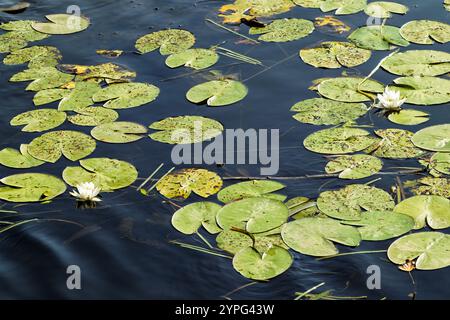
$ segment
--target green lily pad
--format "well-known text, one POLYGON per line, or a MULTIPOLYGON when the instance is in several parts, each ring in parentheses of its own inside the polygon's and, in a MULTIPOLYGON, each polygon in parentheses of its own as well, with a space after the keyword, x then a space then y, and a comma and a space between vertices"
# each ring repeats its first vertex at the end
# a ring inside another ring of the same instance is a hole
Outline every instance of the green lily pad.
POLYGON ((5 65, 16 65, 28 63, 28 68, 33 69, 45 67, 52 67, 58 64, 59 60, 61 60, 62 56, 60 52, 57 48, 49 46, 33 46, 14 51, 9 54, 2 60, 5 65))
POLYGON ((195 36, 191 33, 189 31, 177 29, 168 29, 154 32, 143 36, 137 40, 135 46, 138 51, 142 54, 148 53, 153 51, 159 48, 160 53, 163 55, 168 55, 176 53, 182 52, 192 47, 195 43, 195 36))
POLYGON ((435 170, 441 173, 448 175, 450 175, 450 153, 438 152, 431 157, 431 162, 430 166, 435 170))
POLYGON ((306 255, 322 257, 338 254, 338 250, 335 246, 333 242, 348 246, 355 247, 359 245, 361 241, 361 236, 357 229, 351 226, 344 225, 337 221, 329 218, 322 218, 316 217, 314 218, 305 218, 288 223, 282 227, 282 237, 285 243, 292 249, 298 252, 306 255))
POLYGON ((103 142, 110 143, 127 143, 134 142, 143 138, 147 131, 145 127, 139 124, 130 122, 119 121, 117 122, 105 123, 97 126, 91 130, 91 135, 96 139, 103 142))
POLYGON ((224 203, 228 203, 246 198, 258 197, 269 198, 276 200, 284 201, 286 198, 286 196, 272 193, 280 190, 285 188, 285 185, 275 181, 263 180, 253 180, 251 181, 246 181, 231 185, 221 190, 218 194, 218 200, 224 203))
POLYGON ((10 148, 6 148, 0 151, 0 164, 10 168, 23 169, 36 167, 41 165, 45 162, 36 159, 29 155, 28 150, 28 145, 23 144, 20 146, 20 150, 10 148))
POLYGON ((250 19, 254 17, 268 17, 277 14, 283 13, 289 11, 294 5, 291 0, 236 0, 231 4, 227 4, 222 6, 219 10, 220 13, 226 13, 218 16, 224 18, 223 22, 226 23, 237 24, 241 23, 242 18, 250 19))
POLYGON ((23 38, 19 36, 14 32, 6 32, 8 33, 1 34, 0 37, 0 53, 7 53, 18 50, 24 48, 28 45, 28 41, 23 38))
POLYGON ((440 196, 430 195, 418 195, 420 196, 415 196, 402 201, 395 207, 394 211, 400 213, 410 216, 415 220, 415 224, 414 229, 420 229, 424 227, 428 224, 432 229, 444 229, 450 227, 450 200, 440 196))
POLYGON ((167 66, 171 68, 175 68, 183 66, 199 70, 208 68, 216 64, 219 59, 219 55, 213 50, 209 49, 196 48, 198 49, 189 49, 185 51, 173 54, 168 57, 165 62, 167 66))
POLYGON ((208 106, 216 107, 219 106, 223 106, 233 104, 245 98, 248 93, 247 87, 239 81, 226 79, 224 80, 215 80, 200 84, 193 87, 187 92, 186 97, 190 102, 198 104, 206 102, 208 106))
POLYGON ((73 131, 54 131, 52 132, 46 133, 36 138, 29 144, 28 149, 29 154, 36 159, 51 163, 55 163, 63 155, 68 159, 72 161, 76 161, 88 156, 96 149, 96 141, 84 133, 73 131))
POLYGON ((448 11, 450 11, 450 0, 444 0, 444 8, 448 11))
POLYGON ((0 180, 1 183, 5 185, 0 187, 0 199, 11 202, 38 202, 51 200, 66 191, 66 186, 63 181, 56 177, 48 174, 32 173, 26 173, 24 174, 17 174, 6 177, 0 180))
POLYGON ((338 42, 335 41, 331 42, 323 42, 317 47, 304 49, 300 50, 300 56, 303 61, 308 64, 318 68, 328 68, 333 69, 343 67, 355 67, 368 61, 371 56, 371 52, 372 51, 356 47, 353 43, 345 42, 338 42))
POLYGON ((300 122, 318 125, 335 125, 354 120, 366 114, 368 109, 364 103, 347 103, 321 98, 314 98, 299 102, 292 107, 290 111, 299 112, 292 117, 300 122))
POLYGON ((7 33, 0 35, 0 52, 5 53, 14 51, 26 47, 28 42, 42 40, 48 37, 48 35, 38 32, 32 29, 31 24, 35 21, 29 20, 19 20, 0 24, 0 29, 8 31, 7 33))
POLYGON ((362 240, 373 241, 380 241, 389 239, 400 236, 412 230, 414 226, 414 220, 410 216, 399 213, 387 211, 377 211, 373 212, 365 212, 361 214, 361 219, 357 221, 342 222, 344 223, 356 227, 361 235, 362 240))
POLYGON ((52 109, 40 109, 38 110, 34 110, 22 113, 14 117, 9 123, 13 126, 19 126, 24 125, 21 131, 28 132, 40 132, 50 130, 55 128, 59 126, 65 122, 66 118, 66 114, 62 112, 52 109))
POLYGON ((250 247, 241 250, 233 257, 233 268, 246 278, 256 280, 267 280, 275 277, 285 272, 292 264, 293 258, 289 251, 280 247, 274 246, 270 249, 261 255, 257 250, 250 247))
POLYGON ((416 146, 422 149, 433 151, 442 152, 450 152, 450 124, 444 124, 442 125, 438 125, 425 128, 415 133, 411 140, 416 146))
POLYGON ((402 78, 398 78, 393 81, 397 84, 394 86, 390 86, 390 88, 400 91, 402 96, 406 98, 408 103, 418 105, 431 105, 442 104, 450 102, 450 80, 434 77, 404 77, 402 78))
POLYGON ((371 101, 371 99, 375 94, 384 92, 384 85, 380 82, 369 79, 365 80, 363 78, 351 77, 341 77, 337 78, 329 79, 321 82, 318 87, 318 92, 323 96, 330 99, 343 102, 354 102, 352 103, 371 101))
POLYGON ((376 139, 369 134, 366 130, 355 128, 332 128, 318 131, 308 136, 303 143, 306 149, 313 152, 324 154, 343 154, 352 153, 364 150, 373 144, 376 139))
POLYGON ((446 23, 436 21, 428 20, 415 20, 407 23, 401 27, 400 32, 403 38, 413 43, 422 44, 434 44, 436 41, 440 43, 446 43, 450 41, 450 25, 446 23))
POLYGON ((66 73, 76 75, 75 81, 79 82, 81 81, 92 80, 96 81, 100 80, 104 80, 108 83, 121 82, 127 82, 133 80, 136 76, 136 72, 122 66, 112 63, 106 63, 102 64, 89 66, 81 65, 61 64, 57 66, 59 71, 66 73))
POLYGON ((404 236, 391 244, 388 250, 388 256, 391 261, 397 264, 402 265, 409 261, 416 259, 415 266, 417 270, 433 270, 443 268, 450 265, 450 252, 448 249, 450 246, 450 236, 439 232, 421 232, 404 236))
POLYGON ((391 50, 396 46, 407 47, 410 43, 401 36, 400 29, 396 27, 392 26, 384 25, 372 25, 363 27, 362 27, 354 31, 348 38, 351 41, 358 47, 370 50, 391 50))
POLYGON ((300 6, 310 8, 320 8, 323 12, 327 12, 331 11, 336 10, 335 15, 345 15, 357 13, 361 11, 365 8, 367 4, 367 0, 293 0, 294 3, 300 6))
POLYGON ((180 170, 179 172, 168 174, 157 182, 156 188, 162 195, 168 198, 177 198, 181 197, 186 199, 190 196, 192 192, 204 198, 206 198, 216 193, 221 189, 223 182, 219 175, 214 172, 203 169, 197 169, 191 168, 180 170))
POLYGON ((149 137, 154 140, 159 142, 171 144, 184 144, 197 143, 202 141, 209 140, 221 134, 224 129, 221 123, 212 119, 199 116, 179 116, 177 117, 171 117, 155 122, 150 125, 150 129, 159 130, 158 132, 150 134, 149 137))
POLYGON ((221 209, 220 205, 210 202, 198 202, 186 206, 176 211, 172 217, 172 226, 177 230, 182 233, 189 235, 196 233, 202 225, 209 233, 214 234, 218 233, 222 230, 217 224, 215 219, 217 212, 221 209))
POLYGON ((391 122, 402 125, 416 125, 424 123, 430 120, 429 115, 428 113, 417 110, 409 109, 404 109, 397 112, 389 113, 388 118, 391 122))
POLYGON ((20 72, 14 75, 10 79, 11 83, 12 82, 33 81, 26 87, 26 90, 33 91, 39 91, 53 88, 60 87, 69 82, 73 79, 73 75, 66 74, 59 71, 53 67, 45 67, 39 68, 28 69, 20 72))
POLYGON ((393 2, 381 1, 376 1, 368 4, 364 10, 367 15, 378 18, 392 18, 392 13, 397 14, 405 14, 410 10, 407 6, 397 3, 393 2))
POLYGON ((245 233, 237 231, 231 230, 224 230, 220 232, 216 238, 217 247, 225 251, 234 255, 241 250, 248 247, 253 247, 254 242, 251 236, 245 233))
POLYGON ((428 50, 412 50, 404 52, 397 53, 389 57, 383 61, 382 66, 385 70, 397 75, 408 76, 436 76, 448 73, 450 72, 450 54, 442 51, 428 50))
POLYGON ((394 208, 395 204, 391 196, 383 190, 378 188, 365 185, 354 184, 335 191, 326 191, 321 193, 317 201, 318 208, 328 216, 343 220, 360 220, 363 211, 389 211, 394 208))
POLYGON ((50 15, 46 15, 46 19, 50 22, 35 22, 31 25, 33 29, 39 32, 47 34, 57 35, 70 34, 80 32, 88 28, 90 22, 88 18, 81 16, 66 14, 52 14, 50 15))
POLYGON ((80 160, 81 167, 67 167, 63 172, 63 178, 66 183, 74 187, 82 183, 88 182, 92 182, 103 191, 109 191, 124 188, 130 186, 138 178, 138 173, 135 167, 131 164, 127 162, 119 160, 107 158, 92 158, 88 159, 80 160))
POLYGON ((325 171, 330 174, 339 173, 339 178, 344 179, 360 179, 368 177, 373 175, 377 173, 382 169, 383 163, 381 160, 375 157, 367 155, 351 155, 347 156, 341 156, 329 162, 325 167, 325 171))
POLYGON ((145 83, 121 83, 117 84, 113 84, 97 92, 93 96, 93 102, 101 102, 108 101, 103 105, 105 108, 116 109, 121 109, 137 107, 151 102, 155 100, 159 94, 160 90, 155 86, 145 83))
POLYGON ((416 184, 414 180, 415 186, 418 182, 420 185, 412 189, 412 192, 416 195, 434 195, 443 197, 450 198, 450 179, 443 178, 423 177, 425 178, 418 179, 416 184))
POLYGON ((262 27, 253 27, 249 29, 249 34, 254 35, 260 35, 258 39, 262 41, 271 42, 285 42, 297 40, 303 38, 307 36, 313 32, 315 28, 313 22, 303 19, 291 18, 289 19, 281 19, 275 20, 266 26, 262 27))
POLYGON ((83 126, 96 126, 107 123, 111 123, 117 120, 120 115, 114 110, 101 107, 90 107, 88 108, 83 108, 76 111, 78 113, 75 115, 71 115, 67 117, 68 121, 76 125, 83 126))
POLYGON ((403 159, 414 158, 418 157, 423 154, 423 151, 415 147, 411 140, 411 139, 414 134, 410 131, 398 129, 381 129, 375 131, 376 135, 382 138, 381 141, 376 142, 375 144, 366 151, 371 154, 375 156, 383 158, 398 159, 403 159))
POLYGON ((285 223, 289 215, 289 211, 285 204, 280 201, 264 198, 248 198, 233 202, 226 205, 218 212, 216 217, 218 225, 225 230, 235 228, 243 229, 251 233, 261 233, 278 227, 285 223))

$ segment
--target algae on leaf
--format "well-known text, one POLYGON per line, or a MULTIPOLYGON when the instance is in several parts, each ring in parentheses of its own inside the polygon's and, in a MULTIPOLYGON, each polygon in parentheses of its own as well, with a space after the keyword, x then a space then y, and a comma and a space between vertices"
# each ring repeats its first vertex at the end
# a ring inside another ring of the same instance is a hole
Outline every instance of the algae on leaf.
POLYGON ((337 77, 339 78, 326 79, 320 82, 317 91, 323 96, 330 99, 343 102, 364 102, 373 100, 377 93, 381 93, 384 92, 384 85, 377 81, 369 79, 364 80, 363 78, 355 77, 337 77))
POLYGON ((407 23, 401 27, 400 32, 403 38, 413 43, 420 44, 434 44, 436 40, 436 42, 442 43, 446 43, 450 41, 450 25, 442 22, 429 20, 415 20, 407 23))
POLYGON ((155 100, 159 94, 160 90, 156 86, 145 83, 120 83, 116 84, 113 84, 96 92, 92 98, 94 102, 105 102, 103 107, 111 109, 121 109, 137 107, 151 102, 155 100))
POLYGON ((76 125, 83 126, 97 126, 102 124, 114 122, 118 119, 119 115, 115 110, 105 108, 101 107, 87 107, 89 108, 84 108, 76 110, 77 114, 73 115, 69 115, 67 118, 68 121, 76 125))
POLYGON ((375 131, 376 135, 382 139, 377 142, 372 146, 368 148, 367 152, 375 156, 383 158, 398 159, 402 159, 415 158, 421 156, 423 153, 423 151, 415 147, 411 140, 413 133, 409 131, 400 129, 380 129, 375 131))
POLYGON ((281 19, 275 20, 266 26, 264 27, 254 27, 250 28, 249 33, 252 35, 260 35, 258 39, 262 41, 271 42, 285 42, 297 40, 303 38, 307 36, 314 31, 314 25, 311 21, 303 19, 289 18, 291 19, 281 19))
POLYGON ((355 155, 341 156, 330 161, 325 167, 325 171, 330 174, 339 173, 339 178, 344 179, 360 179, 368 177, 373 175, 377 173, 382 169, 383 163, 380 159, 369 155, 362 155, 359 154, 355 155))
POLYGON ((16 65, 28 63, 28 68, 33 69, 47 67, 53 67, 57 65, 62 58, 60 51, 56 47, 48 46, 33 46, 13 51, 9 54, 2 60, 5 65, 16 65))
POLYGON ((176 53, 182 52, 192 47, 195 43, 195 36, 188 31, 179 29, 169 29, 154 32, 143 36, 137 40, 135 46, 138 51, 142 54, 148 53, 153 51, 159 48, 160 53, 163 55, 168 55, 176 53))
POLYGON ((147 131, 146 127, 136 123, 122 121, 118 121, 114 122, 104 123, 99 125, 95 127, 91 130, 91 135, 97 140, 108 143, 127 143, 134 142, 143 138, 147 131))
POLYGON ((71 81, 73 79, 73 75, 63 73, 59 71, 53 67, 44 67, 40 68, 27 69, 16 74, 11 77, 10 80, 12 82, 33 81, 26 87, 26 90, 33 91, 38 91, 60 87, 71 81))

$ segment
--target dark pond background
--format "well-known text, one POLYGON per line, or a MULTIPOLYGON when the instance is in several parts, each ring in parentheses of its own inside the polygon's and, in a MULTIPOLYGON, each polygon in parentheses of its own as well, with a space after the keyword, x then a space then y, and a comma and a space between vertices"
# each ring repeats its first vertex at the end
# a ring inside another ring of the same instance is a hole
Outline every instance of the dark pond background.
MULTIPOLYGON (((299 49, 327 40, 344 40, 343 36, 317 31, 308 37, 297 41, 279 44, 265 43, 254 45, 238 43, 238 37, 205 22, 205 18, 215 19, 218 7, 231 1, 152 0, 146 1, 105 0, 87 1, 42 1, 31 1, 31 7, 23 13, 11 16, 2 13, 3 19, 43 19, 45 14, 66 12, 67 7, 74 4, 80 6, 82 13, 91 19, 92 25, 82 33, 65 36, 53 36, 36 44, 56 45, 64 55, 62 63, 79 64, 96 64, 110 61, 128 66, 138 73, 136 81, 153 83, 162 89, 159 98, 148 106, 120 111, 120 120, 137 122, 146 125, 168 116, 187 115, 201 115, 219 120, 228 128, 277 128, 281 129, 280 177, 322 173, 326 160, 320 155, 308 152, 302 146, 303 138, 321 127, 300 124, 291 117, 290 107, 298 101, 317 96, 307 87, 317 78, 338 76, 344 71, 315 69, 303 63, 298 56, 299 49), (224 46, 259 59, 268 66, 284 61, 267 71, 254 76, 264 68, 247 64, 236 65, 237 61, 223 57, 214 68, 226 74, 237 74, 249 88, 249 96, 240 103, 225 108, 211 108, 190 104, 184 97, 187 90, 205 79, 189 76, 167 81, 161 81, 190 71, 183 68, 172 70, 164 65, 164 57, 156 52, 142 56, 133 53, 135 40, 146 33, 169 27, 185 28, 197 35, 196 47, 208 47, 227 40, 224 46), (123 49, 127 53, 115 60, 96 55, 95 49, 123 49)), ((73 298, 178 299, 220 299, 229 292, 250 282, 233 270, 230 260, 199 253, 178 247, 168 242, 172 238, 202 246, 198 237, 185 237, 173 230, 169 222, 174 209, 155 194, 145 197, 131 188, 122 191, 104 195, 104 201, 96 210, 79 210, 67 193, 49 204, 28 204, 16 206, 0 202, 3 210, 18 210, 17 220, 33 218, 70 220, 88 227, 80 235, 78 226, 66 223, 48 222, 30 224, 0 235, 0 298, 73 298), (81 266, 82 290, 69 291, 66 287, 66 267, 73 264, 81 266)), ((450 298, 449 269, 413 273, 416 283, 415 289, 409 276, 387 261, 385 254, 357 255, 319 261, 314 258, 295 254, 295 261, 289 271, 267 283, 257 283, 229 296, 233 299, 293 299, 295 291, 304 291, 321 282, 327 283, 321 289, 334 289, 337 296, 367 296, 371 299, 408 299, 411 292, 416 291, 418 299, 450 298), (382 290, 367 290, 367 267, 378 264, 382 272, 382 290)), ((21 133, 20 128, 10 126, 9 121, 14 115, 33 109, 33 93, 25 91, 26 83, 9 83, 8 78, 26 67, 0 65, 0 149, 27 143, 40 134, 21 133)), ((170 159, 171 147, 145 138, 135 143, 119 145, 99 143, 93 157, 107 156, 131 162, 138 168, 141 177, 146 177, 161 163, 166 163, 165 170, 171 167, 170 159)), ((411 10, 406 16, 395 16, 388 24, 399 26, 410 20, 429 18, 448 22, 449 14, 442 6, 442 0, 396 0, 409 6, 411 10)), ((285 192, 291 197, 299 195, 314 198, 323 190, 338 188, 350 183, 336 179, 312 179, 288 182, 285 192)), ((449 122, 448 107, 414 107, 431 113, 431 122, 407 129, 414 131, 427 126, 449 122)), ((208 167, 223 176, 259 175, 259 167, 228 165, 222 168, 208 167)), ((26 172, 44 172, 60 176, 63 169, 73 163, 63 159, 54 164, 47 164, 26 172)), ((280 16, 313 19, 324 14, 317 10, 298 7, 280 16)), ((400 127, 377 115, 371 114, 359 120, 360 124, 372 124, 377 128, 393 128, 400 127)), ((387 53, 375 52, 368 63, 346 72, 367 75, 387 53)), ((366 25, 367 15, 361 14, 339 17, 353 27, 366 25)), ((391 241, 373 243, 365 242, 355 250, 385 250, 391 241)), ((383 176, 374 185, 387 190, 395 183, 395 176, 383 176)), ((384 170, 397 166, 418 166, 416 161, 387 161, 384 170)), ((388 84, 396 77, 380 70, 374 78, 388 84)), ((0 167, 0 178, 23 171, 0 167)), ((90 129, 66 124, 59 129, 74 129, 88 133, 90 129)), ((428 48, 448 51, 449 45, 436 45, 428 48)), ((247 26, 241 26, 238 30, 247 35, 247 26)), ((401 176, 403 182, 415 176, 401 176)), ((0 212, 1 219, 11 215, 0 212)), ((353 250, 341 247, 341 252, 353 250)), ((418 49, 415 44, 408 49, 418 49)), ((199 200, 194 197, 188 203, 199 200)), ((373 177, 361 181, 371 181, 373 177)))

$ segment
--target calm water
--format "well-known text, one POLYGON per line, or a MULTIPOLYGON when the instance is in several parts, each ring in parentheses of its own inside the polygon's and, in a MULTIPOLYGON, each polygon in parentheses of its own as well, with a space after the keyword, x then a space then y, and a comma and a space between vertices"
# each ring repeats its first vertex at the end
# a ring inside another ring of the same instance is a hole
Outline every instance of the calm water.
MULTIPOLYGON (((85 32, 67 36, 53 36, 39 43, 58 47, 64 55, 62 63, 79 64, 96 64, 112 61, 95 54, 95 49, 123 49, 127 53, 114 61, 138 72, 136 81, 153 83, 162 89, 159 98, 151 105, 120 111, 120 119, 148 125, 155 121, 169 116, 186 115, 201 115, 219 120, 228 128, 281 128, 280 176, 297 176, 322 172, 326 161, 322 156, 308 152, 302 146, 303 139, 319 127, 297 123, 291 116, 290 107, 298 101, 317 96, 307 89, 312 80, 322 77, 339 76, 343 70, 317 70, 302 63, 297 54, 299 49, 326 40, 342 40, 342 37, 317 31, 308 37, 294 42, 279 44, 236 44, 238 37, 204 22, 204 18, 214 18, 218 7, 231 1, 154 0, 144 1, 106 0, 86 1, 43 1, 28 1, 33 4, 25 13, 3 18, 42 19, 45 14, 66 12, 68 5, 78 4, 83 14, 91 18, 92 24, 85 32), (219 109, 193 105, 184 99, 184 94, 189 88, 205 80, 198 77, 185 77, 169 81, 160 81, 189 71, 183 68, 172 70, 163 65, 165 58, 156 53, 141 56, 133 53, 135 40, 143 34, 169 27, 183 27, 194 33, 197 38, 196 47, 208 47, 227 40, 225 47, 253 56, 270 66, 287 57, 292 57, 270 70, 254 77, 263 68, 247 64, 233 65, 236 61, 223 57, 215 68, 226 74, 237 74, 250 89, 249 97, 235 105, 219 109)), ((45 222, 27 225, 3 235, 0 239, 0 298, 41 298, 220 299, 227 293, 250 282, 234 271, 229 260, 187 250, 168 243, 173 238, 201 245, 196 237, 184 237, 171 228, 170 221, 173 210, 156 195, 145 197, 130 188, 104 196, 104 202, 94 210, 79 210, 67 194, 48 204, 5 205, 3 209, 18 210, 21 218, 65 219, 87 226, 80 234, 80 226, 58 222, 45 222), (73 264, 80 265, 82 272, 82 291, 66 290, 66 267, 73 264)), ((416 290, 418 299, 450 298, 450 280, 448 269, 430 272, 414 272, 416 289, 412 284, 408 274, 397 270, 383 254, 349 256, 322 261, 296 254, 294 264, 288 272, 269 282, 253 285, 230 296, 234 299, 293 299, 295 291, 304 291, 321 282, 327 282, 323 289, 334 289, 337 295, 354 296, 366 295, 372 299, 408 299, 408 294, 416 290), (382 289, 371 291, 366 288, 367 266, 377 264, 382 269, 382 289)), ((31 140, 40 134, 22 133, 19 128, 8 126, 13 115, 33 109, 32 93, 24 91, 25 83, 9 83, 7 79, 25 67, 0 65, 0 148, 18 146, 31 140)), ((131 162, 138 168, 141 177, 146 177, 162 162, 169 163, 171 147, 143 138, 139 142, 123 145, 99 143, 93 157, 107 156, 131 162)), ((395 17, 388 23, 399 26, 410 20, 429 18, 448 22, 449 14, 443 9, 441 0, 414 1, 396 0, 409 6, 411 10, 408 15, 395 17)), ((291 197, 300 195, 315 198, 322 188, 331 189, 343 187, 347 183, 336 179, 315 179, 289 182, 285 191, 291 197)), ((448 108, 438 107, 416 107, 431 113, 431 121, 411 130, 416 131, 425 126, 449 122, 448 108)), ((257 175, 260 168, 228 165, 222 168, 212 168, 222 176, 257 175)), ((49 173, 60 176, 65 167, 74 163, 61 159, 55 164, 42 166, 29 171, 49 173)), ((387 52, 375 52, 369 62, 348 72, 367 75, 387 52)), ((381 117, 370 115, 358 121, 362 124, 374 124, 376 128, 400 128, 381 117)), ((321 15, 320 11, 297 8, 282 16, 312 19, 321 15)), ((341 18, 353 27, 363 26, 367 18, 363 13, 341 18)), ((387 249, 390 241, 373 243, 365 242, 356 250, 387 249)), ((374 185, 388 190, 394 183, 394 176, 384 176, 374 185)), ((414 161, 385 161, 385 168, 392 166, 418 166, 414 161)), ((374 78, 385 83, 389 83, 396 77, 380 70, 374 78)), ((0 167, 0 178, 20 171, 0 167)), ((449 45, 434 45, 432 49, 448 51, 449 45)), ((74 129, 74 125, 66 124, 61 129, 74 129)), ((89 128, 75 127, 79 131, 89 132, 89 128)), ((247 33, 247 27, 241 25, 240 32, 247 33)), ((414 178, 403 175, 402 180, 414 178)), ((343 252, 351 249, 339 248, 343 252)))

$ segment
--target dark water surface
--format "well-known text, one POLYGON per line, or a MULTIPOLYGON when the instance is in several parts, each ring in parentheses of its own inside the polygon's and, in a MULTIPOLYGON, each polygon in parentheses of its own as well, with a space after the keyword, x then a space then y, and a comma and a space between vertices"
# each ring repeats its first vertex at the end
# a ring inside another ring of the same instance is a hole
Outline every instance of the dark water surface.
MULTIPOLYGON (((153 83, 162 89, 156 102, 139 108, 120 110, 120 120, 137 122, 146 125, 169 116, 186 115, 201 115, 219 120, 228 128, 281 128, 280 176, 298 176, 323 172, 326 161, 321 155, 308 152, 302 147, 303 138, 321 127, 300 124, 291 117, 290 107, 298 101, 317 96, 307 89, 313 79, 338 76, 344 71, 315 69, 303 63, 297 55, 299 49, 325 40, 344 40, 341 36, 316 31, 304 39, 283 44, 263 43, 258 45, 236 44, 238 37, 205 22, 205 18, 214 18, 218 7, 231 1, 154 0, 146 1, 105 0, 65 1, 30 1, 32 5, 26 12, 10 17, 20 19, 42 19, 45 14, 66 12, 67 6, 77 4, 83 13, 91 19, 92 25, 82 33, 65 36, 54 36, 36 43, 57 46, 64 56, 62 63, 77 64, 98 64, 112 60, 95 54, 95 49, 122 49, 127 53, 112 62, 128 66, 138 73, 136 81, 153 83), (233 65, 236 61, 223 56, 215 68, 226 74, 237 74, 249 88, 249 95, 240 103, 225 108, 212 108, 194 105, 185 100, 185 92, 194 85, 204 81, 201 77, 184 77, 170 81, 160 81, 190 71, 183 68, 172 70, 164 65, 164 57, 155 52, 142 56, 133 53, 135 40, 144 34, 168 27, 183 27, 194 33, 197 38, 196 47, 209 47, 226 40, 225 47, 253 56, 269 66, 289 57, 286 61, 259 75, 255 76, 263 68, 247 64, 233 65)), ((48 204, 5 205, 2 209, 20 211, 20 218, 65 219, 87 226, 86 232, 79 234, 80 226, 58 222, 45 222, 27 225, 4 234, 0 237, 0 298, 59 298, 220 299, 228 292, 250 282, 233 270, 230 260, 195 252, 172 245, 167 241, 176 239, 201 245, 197 237, 184 237, 172 229, 169 221, 174 210, 157 195, 145 197, 130 188, 103 196, 104 201, 96 210, 79 210, 67 193, 48 204), (82 290, 69 291, 66 287, 66 267, 75 264, 82 269, 82 290)), ((321 282, 327 283, 321 289, 334 289, 337 296, 367 296, 372 299, 408 299, 408 294, 416 290, 418 299, 450 298, 450 280, 448 269, 413 273, 417 288, 412 285, 410 277, 388 261, 385 254, 357 255, 319 261, 311 257, 295 254, 295 261, 289 271, 267 283, 257 283, 230 296, 234 299, 293 299, 295 291, 304 291, 321 282), (381 290, 367 290, 367 267, 371 265, 379 265, 382 272, 381 290)), ((9 83, 7 79, 25 67, 0 65, 0 149, 17 146, 30 141, 40 134, 24 133, 8 124, 14 115, 33 109, 32 101, 33 93, 25 91, 26 83, 9 83)), ((130 162, 138 168, 141 177, 146 177, 162 162, 169 166, 171 147, 146 138, 132 144, 112 145, 98 142, 96 152, 90 156, 116 158, 130 162)), ((441 0, 396 0, 412 9, 406 16, 397 16, 388 23, 399 27, 409 20, 430 18, 448 22, 449 14, 443 9, 441 0)), ((349 183, 338 179, 312 179, 288 182, 285 192, 291 197, 299 195, 314 198, 323 190, 339 188, 349 183)), ((431 113, 431 121, 409 129, 415 131, 427 126, 449 122, 448 107, 415 107, 431 113)), ((259 175, 259 167, 228 165, 222 168, 211 168, 222 176, 259 175)), ((74 164, 62 158, 55 164, 47 164, 26 172, 44 172, 60 176, 65 167, 74 164)), ((374 124, 376 128, 406 128, 390 123, 387 119, 371 114, 359 120, 359 124, 374 124)), ((323 13, 318 10, 297 7, 281 17, 300 17, 312 20, 323 13)), ((348 72, 367 75, 387 53, 375 52, 369 62, 348 72)), ((340 18, 355 28, 366 24, 367 16, 361 13, 340 18)), ((385 250, 392 241, 371 243, 365 242, 355 250, 385 250)), ((387 190, 395 183, 395 176, 383 176, 374 185, 387 190)), ((384 169, 395 166, 418 166, 416 161, 386 161, 384 169)), ((374 76, 376 80, 389 83, 396 77, 381 70, 374 76)), ((67 123, 58 129, 74 129, 88 133, 91 128, 77 127, 67 123)), ((0 177, 24 171, 0 167, 0 177)), ((448 51, 449 45, 436 45, 425 49, 448 51)), ((240 31, 246 35, 247 26, 241 26, 240 31)), ((402 181, 415 177, 403 175, 402 181)), ((407 49, 415 49, 420 46, 412 45, 407 49)), ((341 247, 340 252, 352 250, 341 247)))

